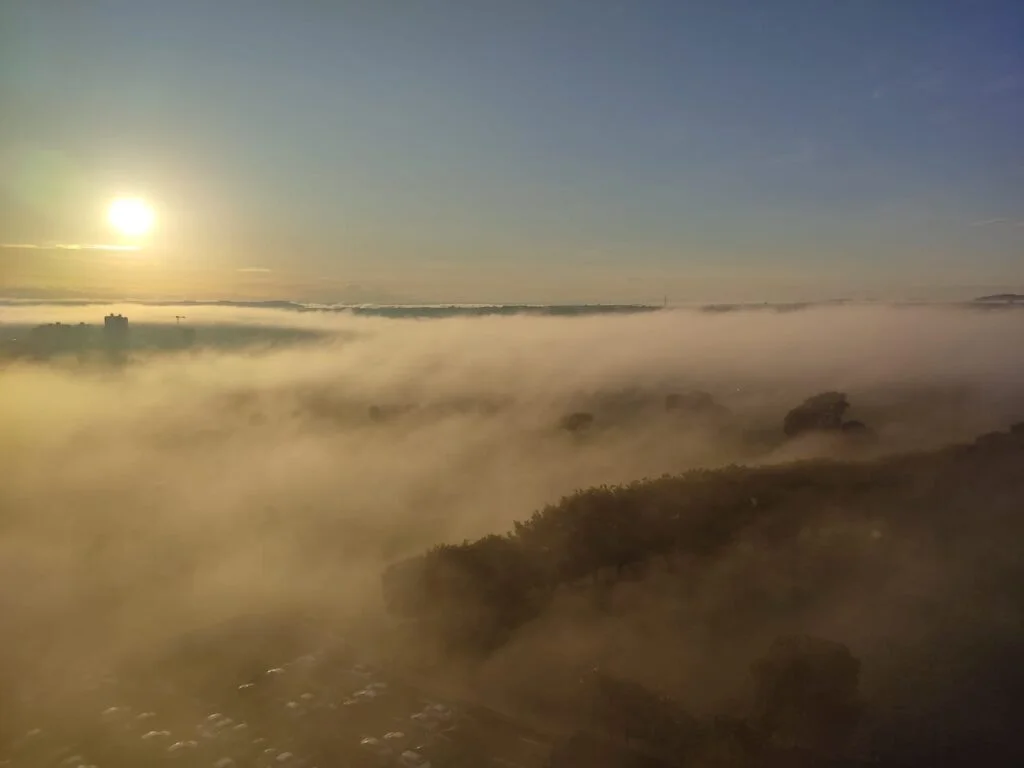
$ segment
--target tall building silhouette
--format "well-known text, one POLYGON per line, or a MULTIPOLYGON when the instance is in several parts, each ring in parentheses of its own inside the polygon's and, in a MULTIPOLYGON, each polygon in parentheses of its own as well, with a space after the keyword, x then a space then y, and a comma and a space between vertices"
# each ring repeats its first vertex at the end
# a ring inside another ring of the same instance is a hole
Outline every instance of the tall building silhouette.
POLYGON ((126 351, 129 345, 129 326, 127 316, 110 314, 105 316, 103 332, 105 345, 109 353, 118 355, 126 351))

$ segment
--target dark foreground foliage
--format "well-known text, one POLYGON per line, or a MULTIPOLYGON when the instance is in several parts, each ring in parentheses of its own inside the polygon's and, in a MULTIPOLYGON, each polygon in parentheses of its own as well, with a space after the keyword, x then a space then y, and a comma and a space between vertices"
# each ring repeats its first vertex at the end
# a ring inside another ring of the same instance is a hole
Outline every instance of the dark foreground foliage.
MULTIPOLYGON (((828 640, 798 634, 781 637, 752 666, 744 702, 734 714, 695 721, 668 698, 606 684, 589 699, 606 703, 590 711, 602 732, 621 730, 624 739, 645 742, 662 758, 704 764, 819 764, 850 753, 881 755, 884 763, 915 765, 943 756, 944 764, 968 764, 984 755, 989 764, 1004 764, 1021 751, 1012 738, 1013 697, 1024 691, 1024 679, 1004 667, 1021 649, 1018 635, 998 628, 1021 622, 1024 567, 1013 540, 1024 531, 1024 434, 1019 424, 1007 432, 988 433, 969 445, 860 463, 819 461, 753 468, 731 467, 579 492, 541 510, 504 535, 435 548, 422 557, 396 564, 383 575, 384 594, 391 611, 417 624, 419 635, 452 656, 490 656, 523 629, 543 620, 567 589, 592 596, 595 605, 625 582, 644 586, 647 575, 665 567, 675 572, 679 603, 688 601, 687 587, 740 551, 811 551, 814 555, 792 565, 791 585, 781 593, 768 587, 778 570, 755 571, 728 595, 728 608, 715 615, 722 638, 762 625, 789 624, 824 603, 842 601, 854 582, 861 591, 909 588, 904 582, 892 588, 897 567, 924 552, 948 571, 943 588, 902 597, 906 622, 918 626, 919 646, 912 654, 894 655, 884 672, 917 696, 908 706, 897 702, 896 683, 876 683, 866 702, 861 689, 862 665, 840 637, 828 640)), ((885 664, 872 656, 876 678, 885 664)), ((640 641, 629 652, 646 653, 640 641)), ((885 637, 884 624, 873 633, 885 637)))
POLYGON ((461 620, 472 614, 474 635, 457 638, 469 645, 490 646, 510 624, 519 623, 541 609, 554 589, 563 584, 625 571, 664 556, 710 558, 753 532, 770 542, 796 537, 822 510, 822 505, 842 505, 846 515, 897 528, 923 526, 931 537, 994 523, 987 516, 1003 512, 979 496, 977 511, 969 520, 932 514, 982 488, 999 489, 1005 494, 1019 494, 1024 488, 1024 440, 1018 427, 1010 433, 992 433, 979 437, 974 445, 859 463, 816 460, 778 466, 695 470, 679 476, 581 490, 515 524, 513 532, 454 545, 440 545, 422 557, 395 564, 383 576, 384 595, 391 611, 410 618, 434 617, 457 605, 461 620), (864 508, 860 502, 877 501, 885 503, 864 508), (485 613, 491 623, 480 622, 485 613))

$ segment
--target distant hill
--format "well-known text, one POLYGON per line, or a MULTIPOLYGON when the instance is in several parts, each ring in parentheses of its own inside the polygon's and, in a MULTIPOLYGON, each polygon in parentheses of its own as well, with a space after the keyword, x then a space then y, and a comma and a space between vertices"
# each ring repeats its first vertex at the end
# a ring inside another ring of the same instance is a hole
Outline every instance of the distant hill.
MULTIPOLYGON (((136 301, 116 302, 153 307, 216 307, 279 310, 299 312, 344 313, 365 316, 418 319, 458 317, 531 315, 550 316, 574 316, 639 313, 660 310, 658 306, 637 304, 564 304, 560 305, 522 304, 351 304, 345 303, 329 304, 307 303, 284 300, 251 301, 229 300, 184 300, 180 301, 136 301)), ((0 306, 81 306, 110 305, 110 301, 76 299, 63 301, 0 298, 0 306)))
POLYGON ((1008 293, 979 297, 975 299, 974 302, 995 303, 1011 303, 1024 302, 1024 294, 1008 293))
MULTIPOLYGON (((829 517, 823 510, 843 507, 845 524, 899 528, 912 535, 925 530, 932 536, 945 525, 962 534, 969 521, 973 528, 992 522, 986 517, 1007 514, 1006 501, 1024 502, 1024 422, 1007 433, 996 432, 979 437, 975 443, 925 453, 886 457, 867 462, 807 461, 771 466, 693 470, 681 475, 581 490, 517 523, 511 532, 456 544, 441 545, 422 556, 393 565, 383 576, 384 594, 393 612, 417 618, 472 601, 480 601, 512 624, 530 619, 555 589, 611 569, 616 578, 658 557, 706 558, 720 555, 748 536, 771 538, 774 546, 829 517), (969 519, 960 515, 968 507, 973 511, 969 519)), ((472 639, 485 644, 505 637, 500 630, 495 635, 479 634, 472 639)), ((1017 525, 1019 515, 1008 515, 1001 525, 1017 525)))
MULTIPOLYGON (((865 462, 810 461, 765 467, 731 467, 581 491, 541 510, 508 533, 436 548, 423 556, 395 564, 382 575, 384 598, 394 615, 406 618, 417 647, 437 646, 442 656, 479 658, 502 696, 531 711, 570 711, 585 705, 566 700, 569 683, 558 677, 566 658, 632 678, 694 708, 710 690, 743 691, 744 668, 774 634, 821 634, 827 643, 845 644, 862 667, 865 707, 858 737, 859 749, 884 756, 883 765, 969 765, 980 750, 993 758, 988 764, 1018 764, 1024 750, 1013 725, 1024 679, 1017 662, 1024 647, 1019 631, 1024 580, 1018 542, 1024 530, 1024 422, 1009 430, 983 435, 971 444, 865 462)), ((757 732, 755 715, 740 705, 737 738, 749 724, 757 732)), ((829 680, 823 660, 809 691, 829 680)), ((650 738, 667 744, 676 726, 650 738)), ((849 653, 840 644, 832 660, 849 653)))

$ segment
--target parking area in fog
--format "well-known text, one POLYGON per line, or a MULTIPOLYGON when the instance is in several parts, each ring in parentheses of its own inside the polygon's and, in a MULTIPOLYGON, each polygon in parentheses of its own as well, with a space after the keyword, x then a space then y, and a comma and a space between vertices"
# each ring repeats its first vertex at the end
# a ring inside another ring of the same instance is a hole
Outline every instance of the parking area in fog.
POLYGON ((482 718, 454 702, 440 701, 370 665, 355 662, 348 652, 313 652, 265 669, 240 682, 227 672, 196 687, 171 678, 121 680, 109 675, 92 683, 87 692, 70 702, 36 702, 34 721, 0 745, 0 767, 49 766, 75 768, 172 763, 176 765, 215 768, 242 766, 305 768, 328 765, 345 765, 360 768, 455 768, 490 764, 526 768, 542 764, 550 751, 545 742, 482 718))

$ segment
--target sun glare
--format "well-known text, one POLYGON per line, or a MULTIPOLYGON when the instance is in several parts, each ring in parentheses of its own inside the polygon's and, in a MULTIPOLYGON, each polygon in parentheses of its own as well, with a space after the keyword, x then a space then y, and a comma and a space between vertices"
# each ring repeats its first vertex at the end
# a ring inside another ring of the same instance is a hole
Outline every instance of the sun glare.
POLYGON ((155 214, 151 206, 141 199, 137 198, 118 198, 113 201, 108 210, 108 222, 121 234, 128 237, 142 237, 151 231, 155 222, 155 214))

